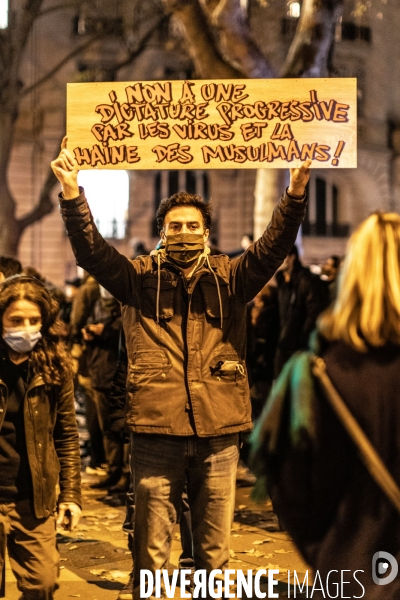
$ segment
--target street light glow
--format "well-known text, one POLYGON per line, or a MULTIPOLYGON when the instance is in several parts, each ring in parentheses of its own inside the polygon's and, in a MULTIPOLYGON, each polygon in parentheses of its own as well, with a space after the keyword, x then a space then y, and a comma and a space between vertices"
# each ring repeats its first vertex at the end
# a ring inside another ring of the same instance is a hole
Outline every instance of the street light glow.
POLYGON ((289 16, 293 18, 299 18, 301 10, 300 3, 296 1, 289 3, 289 16))
POLYGON ((129 203, 129 177, 127 172, 123 170, 83 170, 79 172, 78 179, 79 184, 84 188, 93 216, 101 234, 105 237, 122 239, 125 235, 125 229, 129 203))

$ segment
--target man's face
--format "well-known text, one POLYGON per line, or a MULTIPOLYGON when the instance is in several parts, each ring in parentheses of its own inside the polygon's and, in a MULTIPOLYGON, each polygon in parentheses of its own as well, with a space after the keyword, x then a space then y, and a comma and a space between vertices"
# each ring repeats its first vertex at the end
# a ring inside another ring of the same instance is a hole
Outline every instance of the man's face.
POLYGON ((325 275, 328 281, 332 281, 336 277, 338 270, 338 269, 335 265, 334 261, 332 258, 328 258, 324 264, 322 268, 322 274, 325 275))
POLYGON ((168 211, 165 217, 164 222, 163 231, 160 233, 164 242, 166 236, 184 233, 201 234, 204 236, 204 242, 207 241, 209 234, 209 229, 205 230, 204 227, 203 218, 200 210, 192 206, 178 206, 180 207, 175 207, 168 211))

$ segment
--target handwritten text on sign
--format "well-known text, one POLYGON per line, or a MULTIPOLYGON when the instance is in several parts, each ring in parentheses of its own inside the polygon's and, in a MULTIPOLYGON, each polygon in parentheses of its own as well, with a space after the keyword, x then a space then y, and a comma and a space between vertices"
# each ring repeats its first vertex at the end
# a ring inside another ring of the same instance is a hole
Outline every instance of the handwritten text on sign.
POLYGON ((68 148, 72 150, 81 169, 93 168, 116 169, 177 169, 285 167, 294 166, 309 158, 322 167, 356 167, 356 79, 274 79, 270 80, 245 80, 126 82, 68 84, 67 97, 67 120, 68 148))

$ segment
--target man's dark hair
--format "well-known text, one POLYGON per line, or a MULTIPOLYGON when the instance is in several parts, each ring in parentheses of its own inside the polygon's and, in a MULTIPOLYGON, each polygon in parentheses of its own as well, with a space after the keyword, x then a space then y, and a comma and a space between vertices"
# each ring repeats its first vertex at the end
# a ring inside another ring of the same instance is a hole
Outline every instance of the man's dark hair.
POLYGON ((200 195, 194 194, 190 194, 186 192, 179 192, 171 196, 162 200, 156 213, 157 225, 158 231, 162 231, 166 214, 172 209, 181 206, 192 206, 196 208, 202 213, 204 228, 210 230, 212 222, 211 216, 212 214, 212 207, 210 203, 206 203, 200 195))
POLYGON ((0 272, 3 273, 4 277, 7 278, 14 275, 20 274, 22 270, 22 266, 20 262, 16 259, 12 257, 0 256, 0 272))
POLYGON ((339 256, 337 255, 333 255, 329 257, 333 262, 333 265, 335 269, 339 268, 341 260, 339 256))

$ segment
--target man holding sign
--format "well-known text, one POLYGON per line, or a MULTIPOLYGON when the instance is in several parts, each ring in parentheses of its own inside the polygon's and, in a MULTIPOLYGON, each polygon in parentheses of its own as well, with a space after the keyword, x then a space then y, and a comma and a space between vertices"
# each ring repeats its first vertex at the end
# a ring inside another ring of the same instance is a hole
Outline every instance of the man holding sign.
POLYGON ((162 201, 156 215, 163 245, 160 250, 130 261, 105 241, 96 228, 83 192, 77 185, 78 165, 66 146, 65 137, 59 157, 51 164, 62 186, 60 197, 61 210, 78 264, 86 270, 122 304, 122 316, 129 362, 127 388, 129 395, 128 425, 132 431, 133 461, 136 494, 134 596, 140 598, 140 572, 145 569, 154 572, 168 567, 171 539, 180 508, 182 493, 186 485, 191 511, 195 567, 209 571, 228 568, 230 531, 234 510, 236 465, 238 460, 239 433, 251 429, 251 410, 245 364, 246 306, 276 271, 293 245, 305 212, 305 187, 308 181, 311 160, 291 170, 290 185, 273 212, 271 221, 261 238, 254 243, 239 257, 232 260, 223 255, 211 256, 206 244, 211 224, 210 207, 198 196, 182 192, 162 201))

